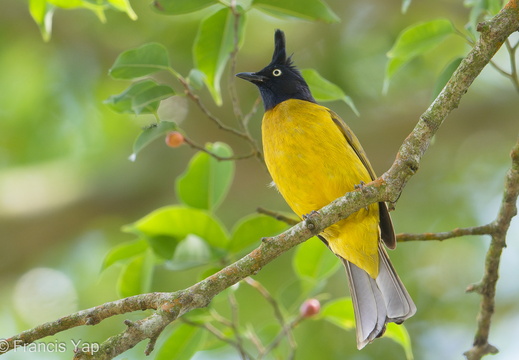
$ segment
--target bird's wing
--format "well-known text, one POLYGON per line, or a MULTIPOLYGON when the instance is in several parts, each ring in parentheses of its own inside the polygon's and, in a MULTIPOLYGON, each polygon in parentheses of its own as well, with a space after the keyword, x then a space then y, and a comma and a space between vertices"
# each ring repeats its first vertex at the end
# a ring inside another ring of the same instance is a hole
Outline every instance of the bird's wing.
POLYGON ((376 177, 375 173, 372 167, 367 158, 367 156, 362 147, 358 139, 351 130, 339 116, 333 111, 329 110, 329 112, 333 121, 345 137, 347 141, 353 149, 365 167, 368 171, 372 180, 374 180, 376 177))
MULTIPOLYGON (((332 119, 344 136, 349 144, 353 149, 367 170, 370 175, 371 180, 375 180, 376 176, 374 171, 368 159, 366 154, 357 138, 351 130, 341 118, 335 112, 328 110, 332 119)), ((380 223, 381 237, 388 248, 393 249, 396 247, 396 240, 394 232, 393 224, 386 205, 384 202, 380 202, 379 205, 380 223)))

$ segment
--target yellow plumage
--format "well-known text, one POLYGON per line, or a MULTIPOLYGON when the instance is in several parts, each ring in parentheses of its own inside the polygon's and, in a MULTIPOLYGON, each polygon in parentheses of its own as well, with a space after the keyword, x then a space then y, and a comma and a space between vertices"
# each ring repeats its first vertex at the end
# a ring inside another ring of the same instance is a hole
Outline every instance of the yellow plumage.
MULTIPOLYGON (((281 103, 265 113, 262 124, 263 145, 265 160, 270 173, 279 191, 295 213, 301 217, 328 204, 348 192, 354 190, 355 185, 372 180, 370 174, 355 150, 335 122, 330 111, 325 107, 303 100, 291 99, 281 103)), ((378 204, 372 204, 366 209, 362 209, 327 229, 322 234, 328 242, 332 251, 366 271, 372 278, 376 278, 378 271, 379 215, 378 204)))

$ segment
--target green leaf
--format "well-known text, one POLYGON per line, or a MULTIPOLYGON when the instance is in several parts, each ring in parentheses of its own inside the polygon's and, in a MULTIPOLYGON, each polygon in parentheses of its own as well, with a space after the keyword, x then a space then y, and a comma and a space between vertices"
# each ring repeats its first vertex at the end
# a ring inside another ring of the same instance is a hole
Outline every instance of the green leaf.
POLYGON ((293 258, 293 266, 296 273, 300 278, 305 280, 320 281, 327 278, 335 273, 340 266, 340 261, 318 238, 314 237, 299 246, 293 258))
MULTIPOLYGON (((222 102, 220 86, 220 79, 226 64, 234 47, 234 24, 235 18, 229 8, 223 8, 202 20, 193 47, 193 54, 196 68, 205 75, 203 79, 211 94, 216 104, 220 106, 222 102)), ((246 17, 242 16, 239 25, 238 34, 241 38, 246 17)))
POLYGON ((173 260, 168 264, 168 268, 172 270, 183 270, 198 266, 207 264, 212 258, 211 250, 205 241, 194 235, 189 235, 177 245, 174 255, 173 260))
POLYGON ((156 255, 161 258, 165 260, 170 260, 173 256, 176 248, 182 239, 177 237, 165 235, 156 235, 154 236, 147 236, 146 238, 151 248, 156 255))
POLYGON ((162 45, 157 43, 149 43, 137 48, 125 51, 119 55, 110 70, 110 75, 116 79, 133 79, 145 76, 163 70, 169 70, 169 59, 166 48, 162 45))
POLYGON ((115 95, 111 96, 103 102, 111 108, 111 109, 119 113, 134 113, 133 106, 133 100, 135 96, 144 91, 148 89, 158 85, 155 81, 149 79, 133 83, 126 89, 122 93, 115 95))
POLYGON ((152 142, 158 138, 164 137, 168 132, 173 131, 177 129, 177 124, 173 122, 161 121, 158 125, 154 125, 144 129, 136 139, 133 146, 133 154, 129 157, 133 161, 135 160, 138 153, 144 148, 152 142))
POLYGON ((187 360, 191 359, 205 339, 206 333, 202 328, 197 327, 186 324, 180 324, 172 332, 158 351, 155 357, 155 360, 169 360, 173 359, 178 360, 187 360))
POLYGON ((127 297, 144 293, 149 292, 153 271, 153 255, 150 251, 137 256, 130 261, 123 269, 118 279, 117 286, 118 293, 120 297, 127 297))
POLYGON ((459 57, 461 58, 457 58, 447 65, 438 78, 435 84, 433 91, 433 99, 435 99, 442 90, 447 83, 451 77, 452 75, 459 66, 463 58, 459 57))
POLYGON ((51 37, 53 16, 55 7, 47 2, 46 0, 29 0, 29 10, 32 17, 38 26, 40 30, 42 37, 46 42, 50 40, 51 37))
POLYGON ((205 75, 200 71, 196 69, 192 69, 188 75, 187 79, 190 86, 192 86, 195 90, 199 90, 202 89, 204 82, 205 75))
POLYGON ((339 17, 332 11, 324 1, 318 0, 286 0, 282 1, 276 0, 253 0, 252 6, 257 9, 268 14, 284 18, 289 17, 313 21, 323 21, 327 23, 332 23, 340 21, 339 17))
POLYGON ((288 228, 287 224, 281 221, 275 219, 269 216, 258 214, 252 214, 241 219, 234 227, 232 231, 232 235, 228 249, 231 252, 236 253, 247 249, 253 245, 259 245, 262 237, 277 235, 288 228))
POLYGON ((175 95, 174 90, 170 87, 166 85, 158 85, 147 89, 135 95, 132 101, 132 108, 136 114, 147 113, 155 113, 159 107, 160 101, 168 98, 175 95))
POLYGON ((397 343, 402 346, 405 352, 407 360, 413 360, 414 358, 411 343, 410 337, 408 332, 404 325, 398 325, 394 323, 388 323, 386 327, 386 332, 384 333, 384 337, 387 337, 393 340, 397 343))
POLYGON ((455 32, 453 25, 449 20, 443 19, 438 19, 427 22, 417 24, 407 28, 401 32, 392 48, 387 54, 390 59, 386 68, 385 83, 386 90, 390 80, 397 71, 411 60, 427 51, 428 51, 439 45, 445 38, 455 32))
POLYGON ((103 5, 99 5, 86 1, 84 2, 83 3, 83 7, 92 11, 102 23, 106 23, 107 19, 106 20, 105 10, 105 6, 103 5))
MULTIPOLYGON (((184 204, 197 208, 214 211, 218 205, 222 202, 229 189, 233 179, 235 166, 234 161, 219 161, 205 152, 198 152, 191 160, 185 172, 176 179, 176 189, 177 195, 184 204)), ((220 156, 225 157, 232 156, 232 151, 230 147, 223 143, 217 142, 215 143, 206 145, 207 150, 220 156)))
POLYGON ((131 7, 128 0, 100 0, 96 1, 88 0, 29 0, 29 10, 34 20, 38 26, 43 37, 44 41, 49 41, 51 37, 53 15, 56 8, 60 8, 68 10, 78 8, 82 8, 90 10, 95 13, 101 22, 106 22, 106 17, 104 13, 105 9, 110 6, 115 9, 121 11, 126 12, 131 19, 135 20, 137 16, 131 7))
POLYGON ((37 24, 39 24, 43 23, 46 14, 47 8, 47 1, 45 0, 29 0, 29 11, 32 17, 37 24))
POLYGON ((83 1, 81 0, 47 0, 47 2, 57 7, 59 7, 65 9, 69 9, 73 8, 82 7, 83 5, 83 1))
POLYGON ((312 69, 305 69, 300 71, 301 72, 309 86, 315 99, 323 102, 341 100, 345 102, 353 111, 358 117, 359 115, 358 111, 356 108, 351 98, 345 94, 341 88, 321 76, 316 70, 312 69))
POLYGON ((383 89, 383 93, 387 93, 387 92, 389 85, 390 80, 394 74, 398 70, 406 64, 406 60, 405 59, 397 58, 393 58, 389 60, 389 61, 386 68, 386 75, 384 80, 383 89))
POLYGON ((102 271, 114 264, 120 261, 126 260, 142 253, 145 252, 148 247, 147 242, 142 239, 126 242, 118 245, 112 248, 104 258, 102 266, 102 271))
POLYGON ((214 4, 219 4, 220 2, 216 0, 154 0, 152 5, 155 10, 163 14, 170 15, 178 15, 185 14, 197 11, 205 8, 214 4))
POLYGON ((137 15, 132 8, 130 3, 129 0, 108 0, 108 3, 113 7, 119 11, 124 12, 128 15, 129 18, 133 20, 137 20, 138 16, 137 15))
POLYGON ((125 90, 119 94, 111 96, 103 102, 112 108, 111 109, 119 113, 130 113, 137 114, 148 113, 155 114, 160 104, 160 101, 175 95, 174 90, 170 87, 165 85, 161 85, 150 79, 147 79, 142 81, 133 83, 125 90))
POLYGON ((151 238, 159 236, 166 236, 179 241, 185 238, 189 234, 193 234, 204 240, 211 246, 218 248, 224 249, 228 246, 229 238, 225 229, 219 221, 206 212, 198 209, 176 206, 168 206, 156 210, 134 223, 124 227, 124 231, 133 232, 146 237, 151 238))
POLYGON ((406 13, 408 9, 411 4, 411 1, 413 0, 403 0, 402 3, 401 11, 404 15, 406 13))
POLYGON ((409 59, 421 54, 433 48, 443 41, 445 37, 455 32, 450 20, 444 19, 438 19, 414 25, 403 30, 399 36, 393 48, 387 53, 390 58, 395 58, 409 59))
POLYGON ((319 315, 322 318, 344 329, 349 330, 355 328, 355 320, 352 301, 351 298, 342 298, 326 303, 323 307, 319 315))

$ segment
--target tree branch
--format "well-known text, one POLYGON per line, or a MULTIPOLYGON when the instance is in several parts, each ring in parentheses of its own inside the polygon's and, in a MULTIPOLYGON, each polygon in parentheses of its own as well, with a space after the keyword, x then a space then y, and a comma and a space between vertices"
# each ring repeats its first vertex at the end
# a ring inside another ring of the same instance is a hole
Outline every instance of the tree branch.
POLYGON ((194 149, 204 152, 219 161, 228 161, 245 159, 250 158, 256 156, 256 152, 252 152, 248 154, 242 155, 236 155, 225 157, 226 156, 221 156, 213 152, 202 146, 197 144, 192 140, 185 135, 184 136, 184 142, 194 149))
POLYGON ((496 285, 499 275, 499 267, 502 250, 506 247, 506 235, 512 219, 517 213, 517 201, 519 194, 519 138, 511 153, 512 166, 506 175, 505 190, 500 210, 495 221, 490 224, 491 230, 491 242, 486 255, 485 264, 485 272, 483 278, 480 283, 471 286, 466 290, 469 292, 478 292, 482 297, 477 322, 478 323, 473 345, 473 347, 464 354, 468 360, 480 360, 484 355, 491 354, 495 354, 499 351, 493 345, 489 344, 488 339, 492 317, 494 313, 496 285))
POLYGON ((422 233, 418 234, 402 233, 396 235, 397 241, 401 242, 418 241, 427 241, 434 240, 441 241, 453 238, 472 235, 487 235, 491 234, 493 228, 492 224, 488 224, 480 226, 464 228, 457 228, 450 231, 434 233, 422 233))
POLYGON ((273 211, 260 207, 259 206, 256 210, 258 213, 270 216, 274 218, 279 221, 282 221, 292 226, 298 223, 299 221, 292 217, 289 217, 277 212, 273 211))
MULTIPOLYGON (((143 340, 151 339, 146 352, 150 353, 158 336, 167 325, 184 314, 194 309, 207 306, 213 297, 225 289, 247 277, 255 274, 271 261, 288 250, 320 232, 329 226, 370 204, 381 201, 396 201, 409 179, 418 169, 421 158, 427 149, 433 136, 451 111, 455 109, 473 81, 487 64, 507 38, 511 34, 519 29, 519 11, 518 0, 511 0, 499 14, 480 26, 481 37, 453 75, 451 79, 432 104, 422 116, 415 128, 403 143, 391 168, 379 178, 361 188, 346 194, 281 234, 270 238, 264 238, 260 246, 249 254, 213 275, 186 289, 170 293, 155 293, 139 295, 105 304, 64 317, 55 321, 44 324, 6 339, 8 347, 0 350, 4 353, 20 346, 74 327, 84 325, 94 325, 111 316, 140 310, 151 309, 155 310, 153 314, 141 320, 133 322, 126 322, 127 328, 121 333, 110 338, 101 344, 99 351, 93 354, 79 352, 75 354, 75 359, 111 359, 133 347, 143 340)), ((499 257, 504 241, 507 226, 503 226, 499 236, 494 237, 487 258, 487 262, 499 257)), ((481 290, 485 298, 490 299, 493 306, 493 293, 495 289, 494 273, 490 272, 484 276, 482 284, 494 284, 481 290)), ((506 223, 514 213, 514 207, 509 204, 514 199, 511 195, 506 197, 498 219, 506 223)), ((483 300, 479 318, 487 318, 491 312, 486 309, 488 304, 483 300)), ((201 109, 210 117, 209 113, 202 105, 201 109)), ((199 99, 191 97, 200 106, 199 99)), ((493 269, 494 265, 487 265, 487 269, 493 269)), ((247 138, 246 134, 238 133, 242 137, 247 138)), ((518 152, 516 148, 514 158, 515 160, 518 152)), ((486 338, 483 330, 481 338, 486 338)), ((516 163, 514 173, 518 172, 516 163)), ((508 175, 513 180, 515 175, 508 175)), ((486 327, 480 324, 481 330, 486 327)))

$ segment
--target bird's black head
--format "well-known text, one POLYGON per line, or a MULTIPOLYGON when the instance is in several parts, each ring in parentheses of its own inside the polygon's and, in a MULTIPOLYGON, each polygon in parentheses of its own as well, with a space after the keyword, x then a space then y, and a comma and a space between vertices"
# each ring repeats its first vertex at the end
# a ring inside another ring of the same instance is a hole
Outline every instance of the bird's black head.
POLYGON ((301 74, 293 64, 291 57, 286 57, 285 40, 284 32, 280 30, 276 30, 275 35, 275 48, 271 63, 261 70, 253 73, 247 72, 235 74, 236 76, 249 81, 256 85, 259 89, 265 106, 265 110, 269 110, 278 104, 289 99, 297 99, 315 102, 307 85, 301 74))

